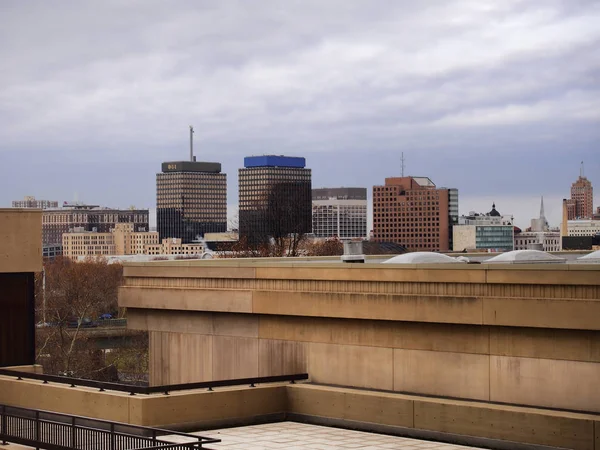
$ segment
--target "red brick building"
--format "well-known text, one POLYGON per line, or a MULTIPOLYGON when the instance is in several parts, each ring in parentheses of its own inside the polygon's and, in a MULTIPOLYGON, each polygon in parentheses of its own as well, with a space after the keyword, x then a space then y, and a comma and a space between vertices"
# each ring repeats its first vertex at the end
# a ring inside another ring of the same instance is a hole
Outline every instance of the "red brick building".
POLYGON ((427 177, 399 177, 385 179, 385 186, 373 186, 373 240, 380 242, 394 242, 405 246, 408 250, 419 251, 448 251, 452 248, 451 241, 451 228, 458 220, 458 193, 457 189, 439 188, 427 177))

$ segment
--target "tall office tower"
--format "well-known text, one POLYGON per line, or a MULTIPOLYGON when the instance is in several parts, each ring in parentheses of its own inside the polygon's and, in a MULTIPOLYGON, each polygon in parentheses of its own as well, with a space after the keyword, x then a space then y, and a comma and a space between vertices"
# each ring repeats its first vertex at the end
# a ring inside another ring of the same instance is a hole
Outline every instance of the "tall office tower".
POLYGON ((403 245, 408 249, 415 251, 439 251, 444 252, 450 250, 452 231, 452 225, 458 223, 458 189, 438 188, 428 177, 398 177, 385 179, 385 186, 373 186, 373 240, 381 242, 393 242, 403 245))
POLYGON ((41 200, 37 200, 32 196, 25 196, 23 200, 16 201, 12 201, 12 207, 15 208, 40 209, 54 208, 58 208, 58 201, 41 200))
POLYGON ((358 238, 367 239, 367 188, 345 188, 321 188, 312 190, 312 233, 319 238, 337 237, 341 239, 358 238))
POLYGON ((156 174, 157 202, 157 229, 161 240, 167 238, 180 238, 185 245, 208 232, 225 232, 227 225, 226 174, 221 173, 221 163, 187 161, 178 161, 162 163, 162 173, 156 174))
POLYGON ((244 168, 239 169, 239 228, 240 236, 246 237, 250 242, 255 243, 263 242, 272 237, 281 237, 291 234, 310 233, 312 226, 311 203, 311 169, 305 168, 305 158, 277 156, 270 155, 249 157, 244 158, 244 168))
POLYGON ((50 246, 62 246, 63 233, 68 233, 76 228, 84 231, 104 233, 110 232, 118 223, 132 223, 135 231, 149 231, 149 213, 148 209, 141 210, 135 209, 122 210, 118 209, 102 208, 96 205, 70 204, 65 203, 62 208, 44 210, 42 214, 42 241, 45 249, 50 246))
POLYGON ((580 175, 577 180, 571 185, 571 202, 567 204, 569 216, 568 215, 568 220, 582 219, 593 219, 593 188, 591 182, 584 176, 583 165, 582 161, 581 166, 580 175))

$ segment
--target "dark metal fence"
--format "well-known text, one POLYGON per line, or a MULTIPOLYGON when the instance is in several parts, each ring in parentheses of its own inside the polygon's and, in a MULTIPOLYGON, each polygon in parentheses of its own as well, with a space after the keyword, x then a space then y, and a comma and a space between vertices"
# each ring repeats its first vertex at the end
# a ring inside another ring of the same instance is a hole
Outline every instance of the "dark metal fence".
POLYGON ((214 388, 241 385, 248 385, 253 387, 257 384, 280 382, 294 382, 308 379, 308 373, 274 376, 235 379, 200 382, 154 386, 141 386, 91 380, 76 378, 16 371, 9 369, 0 369, 0 375, 15 377, 19 380, 26 379, 41 380, 44 384, 53 383, 66 384, 72 387, 78 386, 96 388, 102 391, 109 390, 123 392, 127 392, 131 395, 140 394, 146 394, 163 393, 167 395, 171 391, 176 391, 205 388, 211 390, 214 388))
POLYGON ((208 449, 203 445, 221 442, 221 440, 162 429, 138 426, 121 423, 44 411, 10 406, 0 405, 0 441, 5 444, 9 442, 30 446, 37 449, 62 450, 149 450, 172 449, 176 450, 197 449, 208 449), (183 442, 175 443, 159 438, 166 435, 174 435, 183 442))

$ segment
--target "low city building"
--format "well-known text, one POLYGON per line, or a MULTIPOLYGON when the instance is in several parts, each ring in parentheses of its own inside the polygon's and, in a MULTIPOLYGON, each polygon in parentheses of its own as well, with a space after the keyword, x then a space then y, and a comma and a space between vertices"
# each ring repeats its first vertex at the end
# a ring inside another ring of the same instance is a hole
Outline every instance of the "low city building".
POLYGON ((367 188, 341 188, 321 188, 312 190, 312 229, 315 237, 320 238, 336 237, 343 239, 360 238, 367 239, 367 188))
POLYGON ((540 250, 547 252, 557 252, 561 250, 561 237, 559 231, 527 231, 514 234, 514 250, 527 250, 529 249, 540 250))
POLYGON ((44 260, 49 259, 53 259, 59 256, 62 256, 63 253, 62 244, 44 244, 42 247, 42 253, 44 260))
POLYGON ((65 203, 62 208, 44 210, 42 218, 42 239, 43 245, 54 244, 62 244, 62 235, 77 228, 90 232, 108 233, 119 223, 133 223, 135 231, 149 231, 149 210, 131 208, 126 210, 105 208, 95 205, 77 204, 69 204, 65 203))
POLYGON ((37 209, 58 208, 58 201, 42 200, 37 200, 32 196, 25 196, 24 200, 12 201, 12 207, 15 208, 33 209, 37 209))
POLYGON ((594 236, 600 234, 600 220, 568 220, 567 225, 567 236, 579 237, 584 236, 594 236))
POLYGON ((109 232, 85 231, 82 227, 74 228, 73 230, 63 234, 63 255, 70 258, 92 256, 127 255, 145 254, 147 246, 158 244, 158 232, 154 231, 135 231, 135 227, 133 223, 119 223, 109 232))
POLYGON ((464 216, 459 217, 458 224, 453 227, 453 251, 483 250, 496 252, 501 251, 510 251, 514 249, 514 221, 513 216, 502 215, 498 212, 493 204, 492 210, 485 214, 481 214, 470 212, 468 216, 464 216))
POLYGON ((167 238, 162 240, 162 242, 149 245, 146 245, 144 254, 149 255, 154 255, 158 256, 163 255, 200 255, 204 252, 205 246, 201 243, 183 243, 181 238, 167 238))

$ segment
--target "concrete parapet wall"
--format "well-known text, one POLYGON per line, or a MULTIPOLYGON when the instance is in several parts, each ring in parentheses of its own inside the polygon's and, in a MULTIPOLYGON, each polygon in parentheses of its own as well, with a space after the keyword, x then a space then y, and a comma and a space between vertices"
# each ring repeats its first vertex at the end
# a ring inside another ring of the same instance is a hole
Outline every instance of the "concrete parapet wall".
POLYGON ((254 388, 245 387, 219 388, 212 392, 204 390, 174 392, 170 395, 130 396, 125 394, 86 388, 71 388, 65 385, 43 384, 38 381, 17 380, 11 377, 0 376, 0 404, 40 409, 140 425, 185 430, 196 430, 277 420, 304 420, 325 425, 330 424, 366 430, 497 448, 519 448, 518 444, 537 445, 584 450, 600 450, 600 415, 567 412, 471 401, 466 401, 310 384, 260 385, 254 388))

